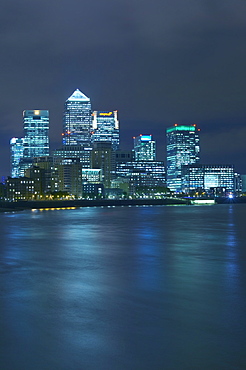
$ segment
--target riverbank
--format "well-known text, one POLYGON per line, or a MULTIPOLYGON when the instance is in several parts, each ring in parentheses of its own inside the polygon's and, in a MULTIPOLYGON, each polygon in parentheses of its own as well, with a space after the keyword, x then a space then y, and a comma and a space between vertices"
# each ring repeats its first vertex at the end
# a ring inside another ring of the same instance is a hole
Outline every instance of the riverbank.
POLYGON ((84 207, 91 207, 114 206, 130 206, 153 205, 185 205, 190 204, 190 201, 186 199, 172 198, 167 198, 163 199, 127 199, 119 200, 113 199, 91 200, 49 200, 41 201, 43 200, 35 201, 0 201, 0 211, 17 211, 29 209, 37 209, 60 208, 68 208, 73 207, 77 208, 84 207))
MULTIPOLYGON (((64 208, 78 208, 82 207, 125 206, 135 206, 168 205, 189 205, 194 204, 194 199, 172 198, 166 198, 162 199, 124 199, 120 200, 114 199, 88 200, 49 200, 27 201, 19 200, 21 201, 0 201, 0 212, 19 211, 30 209, 41 209, 64 208)), ((246 197, 239 197, 231 199, 224 197, 219 197, 214 199, 216 204, 223 204, 246 203, 246 197)))

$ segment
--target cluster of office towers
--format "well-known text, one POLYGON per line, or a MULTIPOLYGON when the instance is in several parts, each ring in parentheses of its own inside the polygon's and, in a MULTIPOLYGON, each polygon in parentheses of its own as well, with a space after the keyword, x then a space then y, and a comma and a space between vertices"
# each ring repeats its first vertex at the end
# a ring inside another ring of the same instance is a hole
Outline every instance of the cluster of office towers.
POLYGON ((164 162, 156 160, 156 144, 151 135, 140 135, 134 138, 134 147, 132 151, 120 150, 120 132, 117 111, 92 111, 90 99, 78 89, 66 100, 63 121, 62 146, 50 155, 49 142, 49 110, 27 110, 23 112, 23 118, 24 138, 11 138, 11 176, 8 180, 9 186, 12 190, 12 198, 18 198, 18 192, 21 199, 20 182, 30 189, 33 196, 50 192, 66 192, 77 197, 81 197, 86 195, 103 196, 107 195, 134 194, 162 188, 168 187, 171 191, 188 193, 192 190, 204 190, 214 188, 222 188, 227 191, 235 191, 235 176, 233 166, 218 166, 200 165, 199 131, 195 125, 175 125, 167 129, 167 171, 165 171, 164 162))

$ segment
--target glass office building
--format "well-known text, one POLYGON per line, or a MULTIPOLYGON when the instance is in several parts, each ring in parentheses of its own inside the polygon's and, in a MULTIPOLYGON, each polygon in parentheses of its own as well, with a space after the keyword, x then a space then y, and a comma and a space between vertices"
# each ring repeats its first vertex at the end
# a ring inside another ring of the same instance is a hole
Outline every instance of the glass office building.
POLYGON ((119 177, 128 178, 132 185, 134 189, 138 187, 166 187, 166 176, 165 169, 163 161, 132 161, 130 162, 122 162, 116 164, 116 176, 119 177))
POLYGON ((175 124, 174 126, 169 128, 166 130, 167 140, 167 186, 170 190, 178 192, 182 192, 182 166, 191 164, 199 162, 200 158, 199 154, 200 150, 199 143, 199 136, 198 131, 196 125, 179 125, 175 124))
POLYGON ((155 161, 156 159, 156 142, 152 140, 152 135, 139 135, 138 137, 134 137, 134 144, 135 160, 138 161, 155 161))
POLYGON ((34 157, 47 156, 49 155, 49 110, 25 110, 23 113, 23 117, 24 139, 25 137, 24 144, 24 148, 23 159, 30 159, 34 157))
POLYGON ((91 124, 92 120, 91 113, 91 103, 89 98, 85 95, 77 88, 72 95, 66 100, 65 105, 63 121, 63 145, 75 145, 88 144, 90 141, 92 127, 91 124))
POLYGON ((119 125, 118 114, 117 110, 115 111, 94 111, 92 115, 92 127, 93 129, 91 139, 92 142, 111 142, 113 150, 119 150, 119 125))
POLYGON ((13 138, 10 140, 11 160, 11 177, 13 178, 17 178, 21 176, 20 169, 20 162, 23 157, 24 147, 24 138, 13 138))
POLYGON ((24 110, 23 113, 23 120, 24 138, 12 138, 10 142, 11 152, 11 175, 13 178, 22 177, 25 175, 25 170, 32 166, 32 160, 34 157, 49 156, 49 110, 24 110))
POLYGON ((183 166, 182 171, 182 190, 186 193, 193 191, 201 191, 209 192, 213 191, 214 195, 217 191, 225 193, 230 192, 235 192, 235 174, 233 165, 207 165, 203 164, 197 165, 193 165, 183 166))

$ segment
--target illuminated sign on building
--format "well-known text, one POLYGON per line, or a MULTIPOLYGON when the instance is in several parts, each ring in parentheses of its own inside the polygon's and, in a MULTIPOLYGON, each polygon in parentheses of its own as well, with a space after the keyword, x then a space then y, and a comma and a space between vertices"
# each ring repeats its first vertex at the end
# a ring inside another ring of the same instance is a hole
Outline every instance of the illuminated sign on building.
POLYGON ((141 141, 151 141, 152 140, 152 136, 150 135, 140 135, 141 137, 141 141))
POLYGON ((99 115, 102 116, 110 116, 114 113, 112 112, 100 112, 99 115))

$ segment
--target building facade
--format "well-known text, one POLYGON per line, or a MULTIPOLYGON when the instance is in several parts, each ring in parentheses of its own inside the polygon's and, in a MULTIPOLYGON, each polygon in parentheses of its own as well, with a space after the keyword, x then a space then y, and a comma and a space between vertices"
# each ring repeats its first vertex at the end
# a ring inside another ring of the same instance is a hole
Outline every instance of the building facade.
POLYGON ((91 168, 92 149, 93 149, 91 145, 87 145, 81 144, 83 145, 63 145, 63 147, 59 149, 54 150, 53 154, 55 162, 56 160, 67 158, 79 158, 83 168, 91 168))
MULTIPOLYGON (((21 176, 20 166, 20 162, 23 157, 24 147, 24 138, 13 138, 10 140, 11 160, 11 177, 13 178, 17 178, 21 176)), ((21 175, 24 176, 24 173, 21 175)))
POLYGON ((32 166, 32 160, 34 157, 47 156, 49 155, 49 110, 24 110, 23 113, 23 122, 24 138, 13 138, 10 140, 11 156, 11 174, 12 178, 25 177, 25 170, 32 166))
POLYGON ((92 128, 91 105, 90 99, 85 95, 77 88, 72 95, 66 100, 65 105, 63 120, 63 145, 74 145, 89 144, 90 142, 91 132, 92 128))
POLYGON ((208 193, 212 195, 225 195, 226 193, 233 192, 236 190, 235 174, 233 165, 212 165, 198 164, 189 165, 183 166, 182 171, 182 188, 183 192, 188 193, 195 191, 208 193))
POLYGON ((130 162, 135 160, 135 155, 134 150, 117 150, 115 153, 115 158, 116 162, 130 162))
POLYGON ((92 168, 95 169, 101 169, 102 181, 103 184, 105 188, 110 188, 111 186, 111 181, 115 176, 115 151, 113 151, 111 143, 107 142, 96 142, 95 141, 94 146, 92 153, 92 168))
POLYGON ((134 161, 128 162, 116 163, 116 176, 118 183, 121 178, 125 178, 129 180, 129 190, 132 195, 140 188, 149 188, 166 187, 166 176, 165 169, 163 161, 134 161))
POLYGON ((7 199, 10 200, 31 200, 35 198, 35 191, 34 180, 27 177, 16 178, 12 178, 8 177, 6 181, 6 191, 7 199))
POLYGON ((80 162, 78 158, 67 158, 61 160, 60 164, 57 165, 58 169, 58 191, 65 192, 67 192, 69 196, 76 197, 82 197, 82 167, 80 162))
POLYGON ((23 113, 24 142, 24 147, 23 158, 29 159, 34 157, 47 156, 49 155, 49 110, 25 110, 23 113))
POLYGON ((200 159, 199 134, 198 135, 199 130, 197 129, 196 125, 179 125, 175 124, 173 127, 167 128, 166 132, 167 140, 167 185, 170 190, 177 192, 182 192, 182 166, 191 164, 198 163, 200 159))
POLYGON ((53 156, 45 156, 43 157, 37 157, 33 159, 33 166, 37 167, 42 170, 43 170, 44 175, 43 173, 44 180, 43 178, 44 186, 44 193, 49 193, 53 192, 58 191, 58 170, 54 162, 54 160, 53 156))
POLYGON ((94 111, 92 115, 92 130, 93 128, 91 139, 92 142, 111 142, 113 150, 119 150, 119 125, 118 114, 117 110, 113 111, 94 111))
POLYGON ((139 135, 138 137, 134 137, 134 146, 135 160, 138 161, 155 161, 156 159, 156 142, 152 140, 152 135, 139 135))

